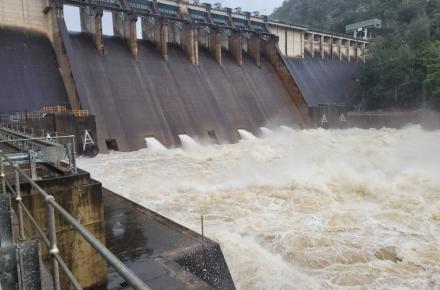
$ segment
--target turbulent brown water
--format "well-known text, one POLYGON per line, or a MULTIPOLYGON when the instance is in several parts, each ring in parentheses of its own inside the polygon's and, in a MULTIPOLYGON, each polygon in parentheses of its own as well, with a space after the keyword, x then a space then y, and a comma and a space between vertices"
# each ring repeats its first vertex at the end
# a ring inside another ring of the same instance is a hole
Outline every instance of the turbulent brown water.
POLYGON ((410 127, 403 130, 367 130, 353 129, 341 131, 309 130, 303 131, 279 130, 254 140, 250 139, 233 145, 188 146, 184 149, 158 150, 144 149, 136 152, 101 155, 94 159, 80 159, 80 166, 91 173, 107 187, 196 231, 200 230, 200 214, 204 215, 207 235, 221 244, 238 289, 440 289, 440 131, 426 132, 419 127, 410 127))

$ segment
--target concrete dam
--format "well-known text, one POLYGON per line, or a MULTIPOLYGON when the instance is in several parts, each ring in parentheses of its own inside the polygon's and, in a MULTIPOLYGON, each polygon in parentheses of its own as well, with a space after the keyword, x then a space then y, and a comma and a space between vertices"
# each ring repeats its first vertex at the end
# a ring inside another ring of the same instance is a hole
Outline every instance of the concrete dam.
MULTIPOLYGON (((229 268, 231 253, 229 244, 225 258, 222 245, 206 237, 204 226, 217 218, 202 212, 201 217, 170 215, 171 220, 157 213, 162 207, 149 208, 162 202, 173 206, 175 193, 186 192, 180 186, 186 182, 184 178, 168 191, 158 186, 158 192, 151 193, 133 188, 130 179, 114 184, 106 178, 119 179, 118 174, 136 169, 125 163, 129 156, 116 154, 137 154, 154 165, 154 156, 186 159, 194 157, 180 150, 191 148, 222 168, 230 166, 215 162, 217 156, 224 156, 224 160, 234 162, 234 150, 213 154, 202 151, 199 143, 236 144, 242 139, 253 140, 258 136, 268 136, 275 133, 268 128, 282 128, 283 134, 292 134, 292 128, 319 128, 322 115, 328 114, 329 123, 336 126, 341 112, 345 113, 353 82, 366 59, 367 41, 347 36, 274 21, 258 14, 181 0, 0 0, 0 215, 0 289, 17 289, 20 280, 24 289, 233 289, 250 289, 254 284, 236 278, 237 262, 232 261, 233 275, 229 268), (69 31, 64 14, 67 7, 77 9, 82 31, 69 31), (111 17, 113 34, 108 36, 103 33, 103 17, 111 17), (75 159, 77 155, 95 156, 99 152, 111 159, 75 159), (146 139, 153 139, 155 148, 145 156, 146 139), (100 179, 95 181, 90 174, 78 168, 78 163, 100 179), (144 204, 141 194, 155 198, 144 204), (201 223, 201 231, 193 226, 201 223)), ((164 167, 180 168, 191 176, 195 173, 173 159, 173 165, 161 164, 160 168, 141 166, 159 174, 164 167)), ((199 168, 211 177, 210 168, 203 164, 199 168)), ((164 177, 174 175, 166 171, 164 177)), ((148 185, 155 189, 155 181, 148 185)))
MULTIPOLYGON (((167 146, 180 146, 179 133, 201 138, 214 138, 216 142, 225 143, 236 142, 239 138, 237 128, 259 134, 259 128, 270 122, 298 127, 310 126, 309 107, 325 104, 343 103, 350 93, 350 85, 364 58, 365 41, 316 32, 269 21, 265 18, 195 5, 181 1, 173 5, 146 0, 143 6, 130 1, 110 2, 99 7, 89 5, 87 1, 61 1, 58 15, 52 16, 50 11, 43 15, 39 25, 29 24, 23 18, 22 29, 2 27, 1 39, 8 46, 0 52, 9 75, 1 79, 2 87, 6 87, 2 105, 2 112, 36 111, 44 106, 66 105, 71 108, 87 110, 96 117, 99 146, 105 153, 107 148, 105 140, 115 142, 119 150, 128 151, 145 148, 145 137, 153 137, 167 146), (62 3, 80 6, 82 33, 69 33, 62 16, 62 3), (114 37, 102 35, 102 11, 113 12, 114 37), (136 24, 139 20, 142 25, 142 39, 137 39, 136 24), (316 66, 318 59, 329 60, 316 66), (51 43, 42 35, 34 31, 44 33, 51 43), (182 17, 178 22, 174 17, 182 17), (23 74, 25 79, 17 78, 23 74), (60 69, 57 74, 57 63, 60 69)), ((24 7, 9 1, 4 12, 24 10, 24 16, 42 12, 40 1, 32 1, 24 7)), ((19 25, 4 16, 3 24, 19 25)))

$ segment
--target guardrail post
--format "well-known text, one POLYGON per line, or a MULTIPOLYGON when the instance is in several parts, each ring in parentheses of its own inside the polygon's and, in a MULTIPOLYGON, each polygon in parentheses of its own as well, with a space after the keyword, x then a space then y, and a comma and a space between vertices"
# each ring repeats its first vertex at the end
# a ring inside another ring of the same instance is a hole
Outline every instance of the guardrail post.
POLYGON ((75 155, 74 145, 72 143, 68 143, 67 145, 66 143, 66 148, 69 165, 71 172, 76 174, 77 172, 76 162, 75 155))
POLYGON ((17 208, 18 221, 19 231, 19 239, 24 241, 25 237, 24 231, 23 214, 22 207, 21 203, 22 201, 20 183, 20 175, 18 170, 17 169, 18 165, 14 164, 15 172, 15 185, 17 208))
POLYGON ((55 290, 60 290, 60 285, 59 266, 58 262, 55 256, 59 254, 59 250, 57 246, 56 233, 55 214, 53 206, 49 204, 49 200, 55 200, 53 196, 48 196, 45 201, 46 201, 48 212, 48 227, 50 246, 49 253, 53 261, 53 285, 55 290))

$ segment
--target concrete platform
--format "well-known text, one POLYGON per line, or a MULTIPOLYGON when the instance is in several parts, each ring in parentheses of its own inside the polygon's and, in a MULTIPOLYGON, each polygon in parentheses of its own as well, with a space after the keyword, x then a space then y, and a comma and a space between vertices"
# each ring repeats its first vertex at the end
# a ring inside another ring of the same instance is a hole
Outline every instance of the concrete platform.
MULTIPOLYGON (((180 225, 107 190, 103 188, 103 197, 107 247, 153 289, 236 289, 219 245, 211 240, 205 238, 203 243, 201 236, 180 225)), ((124 282, 110 267, 108 289, 110 290, 129 289, 124 282)))

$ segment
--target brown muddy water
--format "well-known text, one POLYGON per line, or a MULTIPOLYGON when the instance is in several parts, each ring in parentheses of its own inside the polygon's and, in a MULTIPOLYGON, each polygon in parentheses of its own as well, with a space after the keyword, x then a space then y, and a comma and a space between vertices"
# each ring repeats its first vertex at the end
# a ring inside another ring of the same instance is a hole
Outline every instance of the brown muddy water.
POLYGON ((238 289, 440 289, 440 131, 427 132, 414 125, 402 130, 385 129, 377 130, 350 129, 337 131, 313 130, 296 131, 285 128, 273 131, 263 130, 263 136, 257 139, 251 138, 232 145, 201 145, 183 137, 185 148, 164 150, 146 149, 129 153, 112 153, 92 159, 79 159, 79 165, 110 189, 196 231, 200 232, 200 215, 204 215, 206 235, 220 243, 238 289))

